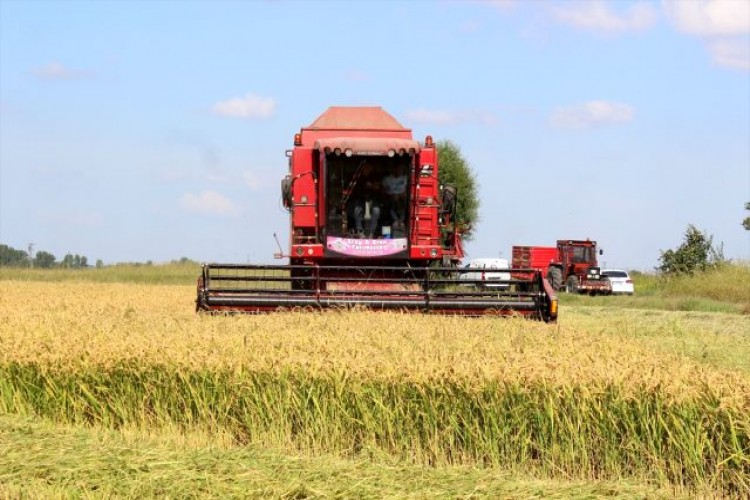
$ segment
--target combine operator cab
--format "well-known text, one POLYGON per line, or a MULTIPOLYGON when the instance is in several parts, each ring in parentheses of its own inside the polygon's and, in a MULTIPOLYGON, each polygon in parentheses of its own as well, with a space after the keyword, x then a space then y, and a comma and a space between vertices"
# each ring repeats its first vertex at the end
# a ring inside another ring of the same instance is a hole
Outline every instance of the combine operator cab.
POLYGON ((409 203, 409 191, 411 177, 406 174, 413 171, 414 156, 405 154, 396 155, 392 157, 385 156, 365 157, 349 157, 342 155, 329 154, 326 158, 325 199, 326 203, 325 210, 327 215, 322 233, 323 237, 367 239, 401 239, 405 245, 409 227, 408 209, 409 203))
POLYGON ((290 265, 409 265, 418 267, 440 263, 447 265, 458 263, 463 256, 450 205, 441 205, 442 192, 455 193, 450 186, 439 186, 436 148, 429 135, 422 144, 412 138, 411 130, 405 128, 381 108, 334 108, 325 112, 318 119, 295 136, 293 149, 288 151, 289 173, 282 182, 284 205, 290 213, 290 265))
POLYGON ((516 313, 552 322, 557 316, 557 299, 539 271, 509 275, 507 287, 471 287, 459 265, 463 255, 460 226, 455 219, 456 200, 460 195, 454 187, 440 185, 437 149, 430 135, 421 143, 413 139, 412 132, 379 107, 332 107, 294 136, 294 148, 287 151, 289 172, 282 181, 282 201, 290 216, 289 240, 288 266, 250 266, 227 264, 207 264, 199 281, 198 310, 264 312, 280 308, 353 306, 360 305, 375 309, 399 309, 469 315, 516 313))

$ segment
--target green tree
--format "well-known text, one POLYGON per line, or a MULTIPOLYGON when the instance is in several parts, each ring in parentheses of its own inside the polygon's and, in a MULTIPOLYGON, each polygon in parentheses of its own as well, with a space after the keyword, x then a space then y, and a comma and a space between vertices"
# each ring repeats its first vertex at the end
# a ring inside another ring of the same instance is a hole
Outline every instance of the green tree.
POLYGON ((441 185, 450 185, 455 187, 457 192, 456 213, 456 222, 460 224, 466 224, 467 228, 463 231, 464 239, 471 240, 473 236, 472 225, 479 221, 479 208, 480 204, 477 189, 477 182, 476 177, 469 164, 462 155, 459 147, 449 140, 437 142, 437 147, 439 162, 439 169, 438 178, 441 185))
POLYGON ((73 268, 77 269, 84 268, 88 267, 88 261, 86 257, 78 254, 73 255, 69 253, 64 256, 64 257, 61 263, 61 267, 68 268, 73 268))
POLYGON ((28 254, 24 251, 15 249, 5 244, 0 244, 0 266, 29 266, 29 261, 28 254))
POLYGON ((678 274, 691 274, 697 270, 704 271, 718 266, 725 262, 722 245, 717 248, 713 246, 713 236, 705 234, 690 224, 685 233, 683 243, 675 250, 661 251, 660 263, 657 268, 663 275, 678 274))
POLYGON ((68 253, 63 258, 61 263, 61 267, 66 268, 73 268, 74 266, 74 257, 72 254, 68 253))
MULTIPOLYGON (((744 219, 742 224, 745 230, 750 230, 750 216, 748 216, 744 219)), ((750 202, 745 203, 745 209, 750 211, 750 202)))
POLYGON ((34 267, 39 268, 50 268, 54 267, 56 259, 54 255, 48 252, 44 251, 38 251, 35 256, 33 262, 34 267))

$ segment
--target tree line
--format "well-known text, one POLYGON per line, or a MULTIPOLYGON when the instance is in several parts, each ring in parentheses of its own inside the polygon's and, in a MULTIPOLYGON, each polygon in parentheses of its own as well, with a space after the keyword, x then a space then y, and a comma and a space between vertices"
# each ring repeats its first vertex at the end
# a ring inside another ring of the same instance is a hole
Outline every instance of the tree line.
MULTIPOLYGON (((690 224, 685 231, 683 242, 677 249, 662 251, 659 260, 659 266, 655 268, 663 275, 692 274, 696 271, 704 271, 720 267, 728 262, 723 253, 723 243, 714 246, 713 235, 698 230, 694 225, 690 224)), ((746 216, 741 223, 744 229, 750 231, 750 216, 746 216)), ((750 202, 745 202, 744 209, 750 211, 750 202)))
MULTIPOLYGON (((67 253, 62 260, 58 262, 55 256, 51 253, 43 250, 35 253, 32 258, 26 251, 16 249, 4 244, 0 244, 0 266, 17 267, 56 268, 69 268, 78 269, 90 267, 87 257, 76 254, 67 253)), ((103 262, 99 259, 96 263, 96 267, 103 267, 103 262)))

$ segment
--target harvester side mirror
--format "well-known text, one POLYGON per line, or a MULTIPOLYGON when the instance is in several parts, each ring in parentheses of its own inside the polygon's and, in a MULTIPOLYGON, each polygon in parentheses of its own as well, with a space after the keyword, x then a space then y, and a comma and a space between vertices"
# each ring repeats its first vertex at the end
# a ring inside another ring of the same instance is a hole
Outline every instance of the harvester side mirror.
POLYGON ((599 249, 599 255, 603 255, 603 250, 601 249, 599 249))
POLYGON ((282 202, 285 208, 288 210, 292 207, 292 179, 289 175, 281 179, 281 186, 282 202))
POLYGON ((453 186, 449 185, 445 185, 443 188, 441 193, 442 197, 441 206, 440 210, 442 214, 450 214, 452 218, 455 213, 457 198, 457 188, 453 186))

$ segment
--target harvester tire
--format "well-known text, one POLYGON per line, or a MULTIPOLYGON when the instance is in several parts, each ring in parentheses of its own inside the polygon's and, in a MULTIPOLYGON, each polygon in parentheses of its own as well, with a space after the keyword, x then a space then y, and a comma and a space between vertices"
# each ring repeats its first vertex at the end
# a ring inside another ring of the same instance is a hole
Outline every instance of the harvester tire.
POLYGON ((567 281, 566 286, 566 292, 575 294, 578 293, 578 277, 576 276, 570 276, 567 281))
POLYGON ((562 287, 562 272, 560 268, 556 267, 550 267, 548 271, 547 279, 554 291, 559 291, 562 287))

